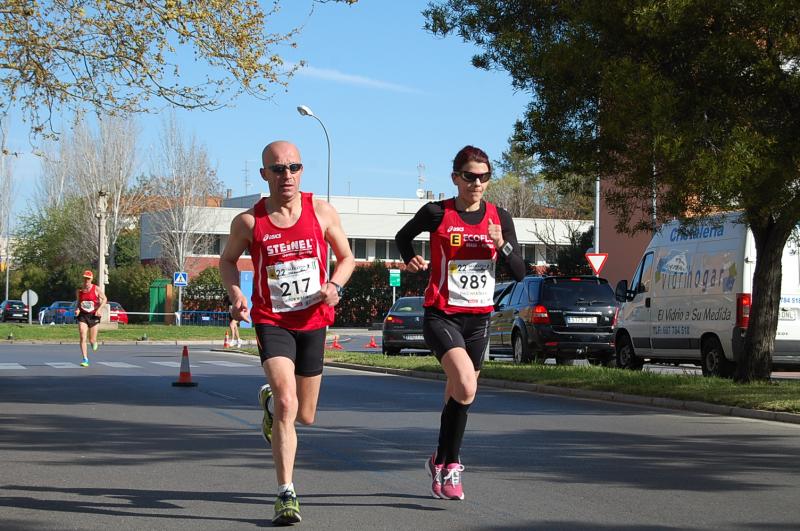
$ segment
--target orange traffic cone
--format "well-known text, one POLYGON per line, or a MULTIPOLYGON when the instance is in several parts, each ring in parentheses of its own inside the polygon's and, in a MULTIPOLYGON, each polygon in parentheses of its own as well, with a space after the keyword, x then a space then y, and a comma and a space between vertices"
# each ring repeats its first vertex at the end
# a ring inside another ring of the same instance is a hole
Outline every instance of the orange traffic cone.
POLYGON ((364 345, 364 348, 378 348, 378 345, 376 344, 374 336, 371 336, 370 342, 369 343, 364 345))
POLYGON ((230 348, 229 335, 228 331, 226 331, 224 341, 223 348, 230 348))
POLYGON ((332 349, 336 349, 340 350, 344 348, 339 344, 338 339, 339 336, 337 334, 334 338, 332 343, 331 346, 332 349))
POLYGON ((172 386, 187 387, 192 387, 199 385, 195 382, 192 382, 191 377, 188 350, 188 346, 184 346, 182 354, 181 365, 178 381, 172 383, 172 386))

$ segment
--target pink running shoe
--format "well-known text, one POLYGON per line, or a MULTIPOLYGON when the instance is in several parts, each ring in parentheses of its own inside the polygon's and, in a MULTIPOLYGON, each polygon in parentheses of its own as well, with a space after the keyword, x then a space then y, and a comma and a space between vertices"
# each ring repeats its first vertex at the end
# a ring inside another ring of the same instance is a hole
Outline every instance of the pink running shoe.
POLYGON ((443 498, 442 491, 442 480, 444 465, 440 464, 435 464, 435 452, 426 462, 426 469, 432 480, 431 489, 431 493, 433 497, 438 499, 443 498))
POLYGON ((461 472, 463 472, 465 468, 461 463, 451 463, 446 465, 442 482, 442 496, 441 497, 446 499, 463 500, 464 496, 461 480, 461 472))

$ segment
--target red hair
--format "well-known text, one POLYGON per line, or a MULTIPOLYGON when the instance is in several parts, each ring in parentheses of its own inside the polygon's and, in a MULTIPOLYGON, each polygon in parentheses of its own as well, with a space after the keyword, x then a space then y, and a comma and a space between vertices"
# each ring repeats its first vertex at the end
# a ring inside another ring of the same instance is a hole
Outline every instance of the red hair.
POLYGON ((479 148, 469 145, 467 145, 457 153, 453 161, 453 171, 456 172, 460 171, 463 166, 469 162, 486 163, 490 172, 492 171, 491 164, 487 154, 479 148))

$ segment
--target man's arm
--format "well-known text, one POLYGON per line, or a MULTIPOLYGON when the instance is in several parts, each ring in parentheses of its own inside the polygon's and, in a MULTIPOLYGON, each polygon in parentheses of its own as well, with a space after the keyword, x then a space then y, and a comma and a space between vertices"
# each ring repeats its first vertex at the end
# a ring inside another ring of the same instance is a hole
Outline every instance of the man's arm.
POLYGON ((229 296, 231 303, 231 314, 234 319, 250 322, 248 305, 246 296, 242 293, 239 283, 240 274, 237 264, 240 255, 250 246, 255 220, 252 208, 251 209, 236 216, 231 223, 230 234, 219 260, 219 267, 222 282, 229 296))
POLYGON ((318 219, 322 221, 326 240, 330 245, 332 251, 336 258, 336 268, 330 276, 329 283, 324 284, 321 288, 324 303, 334 307, 339 301, 338 291, 332 283, 343 286, 347 283, 355 267, 355 259, 352 253, 338 213, 329 203, 321 200, 315 200, 315 209, 318 219))
POLYGON ((94 313, 97 314, 107 302, 108 300, 105 294, 103 289, 98 285, 96 289, 98 297, 98 305, 94 313))

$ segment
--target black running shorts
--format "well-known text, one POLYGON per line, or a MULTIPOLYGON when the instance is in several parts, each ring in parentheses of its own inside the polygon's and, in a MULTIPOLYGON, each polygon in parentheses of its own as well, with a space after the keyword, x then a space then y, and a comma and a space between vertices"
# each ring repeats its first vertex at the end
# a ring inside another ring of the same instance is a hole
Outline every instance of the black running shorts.
POLYGON ((81 322, 85 324, 90 328, 100 323, 100 317, 94 314, 82 312, 80 312, 76 319, 77 322, 81 322))
POLYGON ((323 362, 326 328, 304 331, 289 330, 272 325, 262 324, 256 324, 255 328, 259 351, 262 364, 268 359, 276 357, 285 357, 291 359, 295 365, 295 374, 301 376, 315 376, 323 373, 323 362))
POLYGON ((425 308, 423 327, 423 333, 426 344, 430 347, 440 362, 445 353, 449 350, 456 347, 464 348, 469 356, 476 371, 480 370, 487 349, 489 345, 489 333, 490 313, 476 314, 447 314, 435 308, 425 308))

